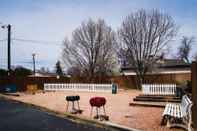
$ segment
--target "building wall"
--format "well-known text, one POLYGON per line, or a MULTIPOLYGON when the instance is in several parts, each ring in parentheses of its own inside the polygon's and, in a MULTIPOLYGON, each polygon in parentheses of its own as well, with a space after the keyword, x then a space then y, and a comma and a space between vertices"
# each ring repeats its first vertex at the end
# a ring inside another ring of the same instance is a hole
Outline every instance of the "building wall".
POLYGON ((39 89, 43 89, 44 85, 44 83, 69 83, 69 79, 65 77, 66 78, 62 78, 58 79, 55 77, 1 77, 0 80, 0 90, 6 85, 11 84, 15 84, 17 86, 17 90, 20 91, 25 91, 27 87, 27 85, 34 84, 36 84, 38 88, 39 89))
MULTIPOLYGON (((145 76, 145 80, 144 83, 149 83, 154 84, 152 83, 163 84, 170 84, 175 83, 179 85, 180 84, 184 84, 187 80, 191 81, 191 73, 182 73, 178 74, 168 74, 148 75, 145 76)), ((117 82, 119 86, 123 88, 136 88, 136 78, 137 80, 136 76, 132 75, 133 76, 122 76, 114 77, 114 81, 116 84, 117 82)))
POLYGON ((175 78, 177 82, 182 82, 187 80, 191 81, 191 73, 182 73, 184 74, 179 74, 175 75, 175 78))

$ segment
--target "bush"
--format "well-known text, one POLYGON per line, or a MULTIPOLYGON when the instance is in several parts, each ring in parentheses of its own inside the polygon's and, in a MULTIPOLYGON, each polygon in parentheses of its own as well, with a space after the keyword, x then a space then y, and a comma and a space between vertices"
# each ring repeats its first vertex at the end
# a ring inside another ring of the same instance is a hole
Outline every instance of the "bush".
POLYGON ((15 70, 11 72, 11 75, 18 76, 27 76, 32 74, 32 71, 29 69, 22 67, 18 67, 16 68, 15 69, 15 70))
POLYGON ((7 76, 8 72, 7 74, 7 70, 1 69, 0 70, 0 76, 7 76))
POLYGON ((187 81, 187 85, 186 83, 187 87, 185 90, 187 93, 192 93, 192 82, 188 80, 187 81))

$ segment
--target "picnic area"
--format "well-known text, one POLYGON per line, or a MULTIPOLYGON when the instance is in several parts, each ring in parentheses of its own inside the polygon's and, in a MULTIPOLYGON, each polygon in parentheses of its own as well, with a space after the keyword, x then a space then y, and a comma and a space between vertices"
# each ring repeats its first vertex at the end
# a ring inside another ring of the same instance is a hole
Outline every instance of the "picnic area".
MULTIPOLYGON (((91 92, 87 92, 65 91, 47 92, 43 93, 41 92, 34 95, 22 92, 19 92, 20 96, 19 97, 15 96, 8 96, 9 98, 27 103, 33 104, 63 113, 67 112, 66 111, 66 104, 65 96, 74 95, 80 95, 81 98, 79 104, 80 102, 80 107, 83 111, 82 115, 81 113, 76 116, 83 118, 92 119, 94 118, 90 116, 90 112, 91 108, 89 103, 89 99, 94 96, 101 96, 105 97, 107 101, 106 106, 106 113, 109 117, 109 121, 115 123, 129 127, 138 129, 142 130, 146 130, 150 131, 155 130, 162 130, 166 131, 171 130, 165 126, 161 126, 162 114, 164 110, 164 108, 158 107, 153 107, 133 106, 129 106, 129 103, 133 101, 133 97, 134 98, 142 92, 138 90, 121 90, 116 94, 106 93, 91 92)), ((183 129, 172 129, 175 130, 179 130, 181 131, 183 129)))

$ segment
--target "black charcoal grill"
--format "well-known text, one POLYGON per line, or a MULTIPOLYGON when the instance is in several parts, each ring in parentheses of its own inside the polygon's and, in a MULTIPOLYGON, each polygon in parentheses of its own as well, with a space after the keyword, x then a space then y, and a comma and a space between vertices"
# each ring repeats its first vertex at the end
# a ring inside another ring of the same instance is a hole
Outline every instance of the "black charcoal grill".
POLYGON ((78 95, 74 96, 66 96, 67 106, 66 111, 68 111, 70 101, 72 104, 71 113, 74 114, 78 113, 82 113, 82 110, 80 110, 79 102, 80 98, 80 96, 78 95), (77 102, 77 108, 75 108, 75 102, 77 102))

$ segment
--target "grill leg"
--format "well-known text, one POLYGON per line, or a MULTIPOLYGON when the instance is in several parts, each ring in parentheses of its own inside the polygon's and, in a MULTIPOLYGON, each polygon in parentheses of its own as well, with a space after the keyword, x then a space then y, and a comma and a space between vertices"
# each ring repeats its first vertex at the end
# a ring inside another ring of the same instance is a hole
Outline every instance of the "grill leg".
POLYGON ((80 110, 79 101, 77 101, 78 109, 79 110, 80 110))
POLYGON ((74 105, 74 101, 72 101, 72 112, 76 111, 75 110, 74 105))
POLYGON ((98 116, 98 107, 96 107, 96 116, 98 116))
POLYGON ((99 117, 99 109, 100 108, 96 107, 96 114, 95 118, 98 119, 99 117))
POLYGON ((92 116, 93 107, 91 105, 91 111, 90 116, 92 116))
POLYGON ((68 110, 69 104, 68 100, 67 102, 66 113, 68 110))
POLYGON ((103 108, 104 114, 106 117, 106 113, 104 105, 103 108))

